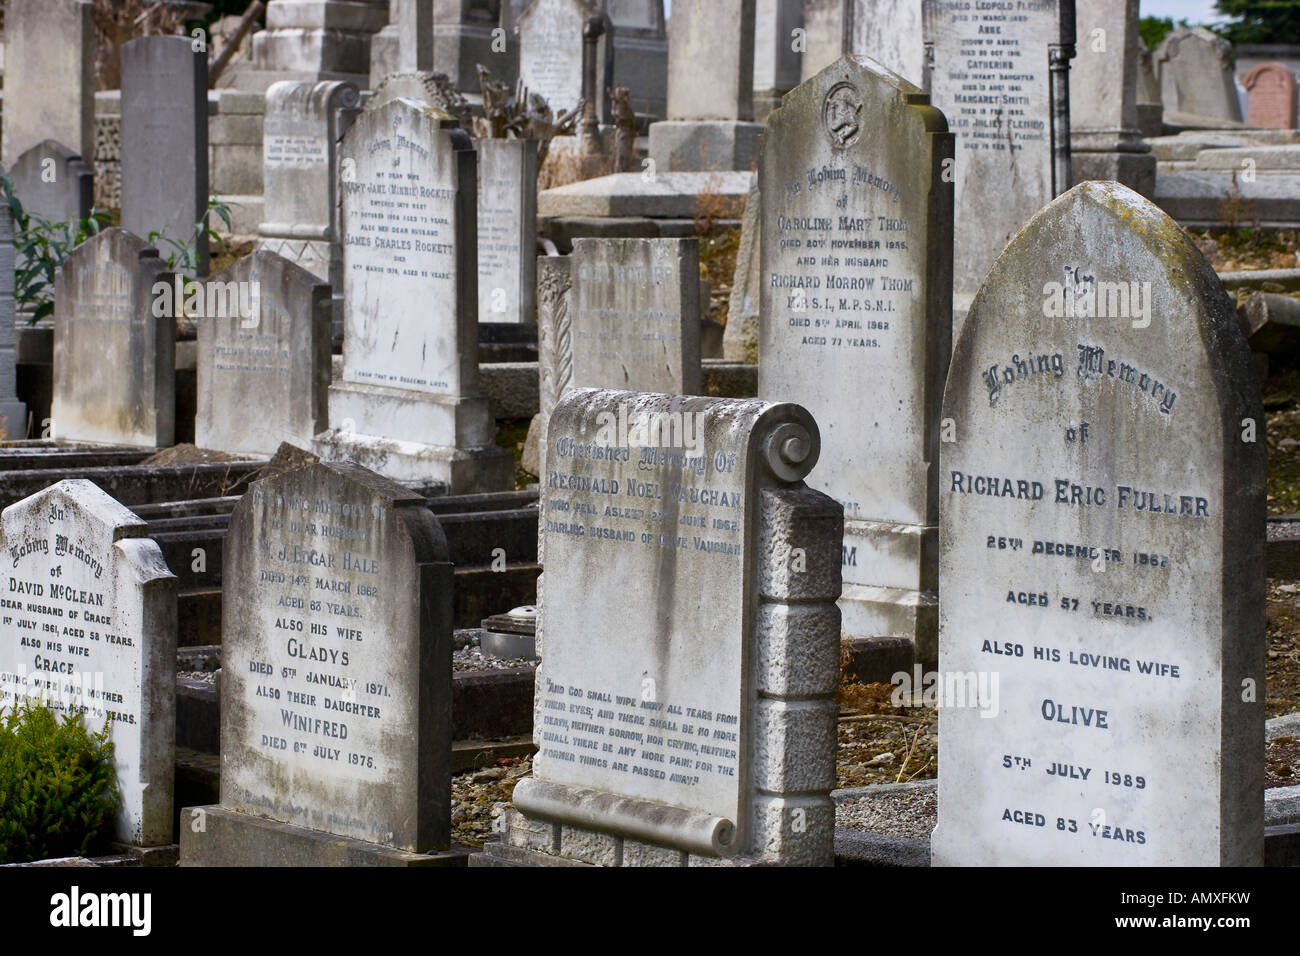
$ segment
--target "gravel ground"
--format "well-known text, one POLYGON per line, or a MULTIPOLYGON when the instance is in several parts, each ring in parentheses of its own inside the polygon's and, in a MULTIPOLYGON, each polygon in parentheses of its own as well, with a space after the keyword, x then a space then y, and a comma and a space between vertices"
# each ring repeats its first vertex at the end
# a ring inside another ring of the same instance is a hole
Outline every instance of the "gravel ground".
POLYGON ((475 670, 511 668, 534 664, 537 662, 522 658, 506 659, 484 655, 476 645, 464 648, 458 649, 453 652, 453 672, 475 670))
POLYGON ((937 791, 934 787, 893 789, 877 794, 838 802, 836 810, 836 826, 862 829, 886 835, 915 839, 927 839, 937 820, 937 791))

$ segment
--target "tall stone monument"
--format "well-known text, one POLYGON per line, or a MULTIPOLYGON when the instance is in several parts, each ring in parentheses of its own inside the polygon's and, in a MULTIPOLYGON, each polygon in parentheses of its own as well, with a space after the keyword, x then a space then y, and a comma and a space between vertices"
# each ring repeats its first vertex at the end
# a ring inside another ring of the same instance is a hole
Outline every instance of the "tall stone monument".
POLYGON ((650 125, 649 154, 659 171, 749 170, 756 156, 762 124, 754 122, 753 93, 755 0, 675 0, 669 20, 669 75, 667 120, 650 125))
POLYGON ((124 44, 121 51, 122 93, 122 159, 121 226, 143 238, 159 232, 159 247, 167 257, 177 251, 165 239, 193 246, 199 276, 208 273, 208 238, 206 232, 196 232, 196 225, 206 219, 209 194, 207 68, 206 52, 194 51, 190 37, 146 35, 124 44))
POLYGON ((342 228, 344 279, 344 355, 342 379, 331 385, 329 403, 331 430, 316 437, 315 450, 324 460, 353 460, 396 480, 438 480, 455 493, 505 489, 513 482, 513 456, 493 444, 495 423, 490 406, 478 387, 478 259, 476 249, 476 157, 469 138, 447 115, 400 98, 361 114, 344 136, 342 147, 342 228))
POLYGON ((1074 41, 1073 0, 1034 0, 1010 18, 1003 7, 992 5, 965 12, 942 0, 924 0, 923 19, 927 55, 931 63, 931 103, 943 112, 956 139, 953 291, 962 302, 956 320, 959 328, 965 305, 999 252, 1041 206, 1069 185, 1067 176, 1058 176, 1056 148, 1070 145, 1054 140, 1054 109, 1068 118, 1068 67, 1074 41))
POLYGON ((1139 0, 1094 0, 1077 6, 1078 55, 1071 66, 1070 77, 1072 179, 1076 183, 1091 179, 1118 181, 1147 197, 1154 195, 1156 160, 1142 137, 1137 107, 1140 62, 1138 44, 1139 0))
POLYGON ((923 92, 871 60, 845 56, 789 94, 769 118, 759 173, 762 208, 759 356, 759 397, 795 401, 817 417, 823 440, 821 465, 809 483, 844 507, 842 632, 851 638, 909 638, 922 662, 937 660, 937 562, 939 409, 951 346, 952 184, 943 176, 953 155, 953 135, 923 92))
POLYGON ((604 0, 604 8, 611 25, 614 64, 613 87, 623 87, 629 90, 631 104, 636 112, 658 117, 665 116, 668 81, 668 47, 663 0, 604 0))
POLYGON ((530 93, 540 94, 556 115, 573 110, 583 98, 583 62, 584 28, 592 17, 603 19, 604 29, 597 43, 595 68, 598 88, 595 108, 598 118, 608 123, 610 115, 610 92, 615 82, 615 55, 611 41, 612 23, 602 12, 600 0, 533 0, 521 16, 518 25, 519 59, 519 77, 530 93))
POLYGON ((1264 551, 1266 452, 1257 379, 1233 304, 1213 270, 1179 225, 1137 194, 1116 183, 1084 182, 1037 214, 998 259, 978 292, 953 354, 943 410, 955 437, 941 449, 940 610, 940 735, 944 752, 932 859, 938 865, 1259 866, 1263 858, 1265 580, 1264 551))
POLYGON ((181 864, 205 866, 331 865, 426 866, 464 862, 448 852, 450 809, 452 569, 442 528, 421 497, 354 464, 310 464, 255 482, 234 510, 226 540, 223 573, 222 769, 220 806, 203 807, 204 830, 182 827, 181 864))
POLYGON ((64 480, 5 509, 0 518, 0 545, 6 555, 7 598, 0 616, 0 708, 7 710, 22 700, 44 704, 62 718, 81 713, 92 733, 108 726, 121 799, 112 833, 118 842, 141 848, 172 844, 176 682, 177 584, 145 522, 87 479, 64 480))
POLYGON ((5 3, 4 110, 2 157, 7 166, 13 163, 21 153, 47 140, 59 141, 84 158, 94 156, 95 31, 93 3, 88 0, 9 0, 5 3))
POLYGON ((871 58, 920 88, 926 85, 926 71, 921 0, 804 0, 805 50, 802 61, 802 80, 807 81, 844 54, 871 58))
POLYGON ((481 90, 476 67, 480 64, 488 67, 496 78, 510 86, 514 85, 519 65, 519 44, 508 28, 513 24, 509 0, 433 0, 433 70, 447 75, 455 88, 464 93, 477 94, 481 90))
POLYGON ((547 571, 539 583, 538 649, 541 655, 535 697, 533 777, 517 784, 501 837, 475 864, 569 861, 606 866, 775 865, 826 866, 833 862, 836 708, 832 698, 838 681, 840 507, 802 482, 818 459, 818 429, 808 412, 797 405, 577 388, 553 412, 538 533, 547 571))

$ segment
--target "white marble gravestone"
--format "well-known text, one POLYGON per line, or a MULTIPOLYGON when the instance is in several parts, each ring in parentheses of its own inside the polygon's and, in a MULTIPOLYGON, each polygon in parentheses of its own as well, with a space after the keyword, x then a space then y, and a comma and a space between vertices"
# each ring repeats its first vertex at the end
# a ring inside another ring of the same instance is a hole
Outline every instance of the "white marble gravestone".
POLYGON ((8 708, 22 699, 49 706, 59 717, 81 712, 89 729, 96 732, 109 724, 120 800, 114 831, 117 841, 143 847, 172 843, 176 681, 177 585, 157 544, 147 536, 147 524, 87 479, 64 480, 5 509, 0 518, 0 543, 6 558, 4 600, 0 604, 0 708, 8 708))
POLYGON ((943 757, 932 859, 942 865, 1257 866, 1263 862, 1265 446, 1257 378, 1230 299, 1204 257, 1175 222, 1137 194, 1115 183, 1086 182, 1040 211, 998 259, 978 293, 954 351, 943 408, 956 440, 941 445, 940 608, 940 735, 943 757))
POLYGON ((956 139, 955 167, 954 291, 963 296, 972 295, 997 255, 1032 215, 1053 198, 1052 106, 1049 61, 1052 47, 1060 48, 1065 34, 1073 35, 1073 24, 1068 22, 1065 0, 1029 0, 1010 12, 998 3, 972 9, 938 0, 925 0, 923 8, 924 37, 932 64, 930 86, 931 103, 943 112, 956 139))
POLYGON ((869 59, 845 56, 790 93, 768 120, 759 174, 762 205, 759 356, 759 397, 798 402, 815 414, 823 435, 822 464, 809 484, 839 501, 845 509, 842 612, 844 634, 856 638, 907 637, 924 662, 937 658, 937 561, 939 409, 951 342, 952 185, 943 176, 953 154, 953 137, 922 91, 869 59))
POLYGON ((344 355, 342 380, 331 385, 329 407, 331 430, 316 437, 314 450, 326 460, 353 460, 396 480, 444 481, 454 493, 503 489, 513 481, 513 456, 493 444, 495 424, 489 404, 478 387, 478 260, 476 250, 476 159, 469 138, 446 114, 400 98, 361 114, 343 138, 342 229, 344 277, 344 355))
POLYGON ((339 863, 350 853, 373 863, 421 864, 414 856, 449 847, 451 725, 451 569, 443 531, 421 497, 354 464, 310 464, 255 482, 232 513, 223 569, 222 775, 220 807, 205 808, 209 833, 182 835, 182 865, 282 865, 286 862, 339 863))

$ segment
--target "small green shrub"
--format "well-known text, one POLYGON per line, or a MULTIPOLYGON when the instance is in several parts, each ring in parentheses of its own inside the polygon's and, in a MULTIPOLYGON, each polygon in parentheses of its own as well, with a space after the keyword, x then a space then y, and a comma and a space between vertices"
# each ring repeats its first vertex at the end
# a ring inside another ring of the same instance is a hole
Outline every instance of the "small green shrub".
POLYGON ((0 863, 23 862, 53 857, 85 855, 108 833, 120 801, 113 763, 114 746, 108 739, 108 725, 99 733, 90 733, 81 714, 60 719, 46 706, 26 703, 0 715, 0 863))

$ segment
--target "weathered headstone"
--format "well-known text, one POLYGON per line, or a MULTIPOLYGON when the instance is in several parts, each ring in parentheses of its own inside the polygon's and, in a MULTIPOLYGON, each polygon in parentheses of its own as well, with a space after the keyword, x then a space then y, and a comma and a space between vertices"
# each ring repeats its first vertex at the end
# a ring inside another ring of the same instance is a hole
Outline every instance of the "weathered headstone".
POLYGON ((536 265, 536 306, 538 329, 538 351, 539 411, 531 421, 521 461, 523 468, 533 474, 542 474, 546 448, 545 427, 551 413, 573 381, 573 328, 570 296, 572 285, 572 256, 539 256, 536 265))
POLYGON ((649 154, 659 171, 748 170, 752 166, 763 124, 753 122, 753 96, 755 0, 675 0, 669 20, 669 75, 667 120, 650 125, 649 154))
POLYGON ((175 313, 154 297, 155 285, 171 285, 174 279, 155 249, 125 229, 111 228, 85 241, 70 254, 56 276, 51 437, 70 440, 159 447, 171 446, 174 437, 175 313))
POLYGON ((331 285, 334 298, 334 323, 341 334, 343 285, 339 190, 342 173, 338 159, 339 141, 357 113, 359 98, 355 85, 339 82, 302 83, 284 82, 274 84, 266 91, 266 113, 263 142, 263 162, 265 190, 264 222, 260 226, 257 247, 285 257, 331 285))
POLYGON ((83 157, 94 156, 95 33, 93 4, 88 0, 6 0, 5 23, 3 157, 6 164, 12 164, 20 154, 46 140, 61 142, 83 157))
POLYGON ((195 247, 198 275, 206 275, 208 266, 207 232, 196 233, 196 225, 206 219, 209 193, 208 166, 207 52, 194 51, 190 37, 146 36, 127 42, 121 49, 122 93, 122 156, 121 225, 142 238, 160 232, 160 248, 174 251, 167 239, 195 247))
POLYGON ((1177 29, 1169 33, 1153 53, 1165 111, 1176 111, 1215 119, 1242 120, 1241 106, 1234 79, 1234 57, 1231 44, 1225 39, 1202 27, 1177 29))
POLYGON ((0 209, 0 424, 5 440, 25 439, 28 433, 26 404, 17 398, 16 393, 15 258, 12 214, 5 203, 0 209))
POLYGON ((1074 183, 1090 179, 1117 181, 1148 197, 1154 194, 1156 160, 1142 136, 1138 114, 1138 82, 1140 66, 1139 35, 1139 0, 1093 0, 1077 6, 1078 53, 1070 69, 1071 135, 1071 170, 1074 183))
POLYGON ((908 637, 923 662, 937 659, 937 632, 938 414, 951 346, 952 186, 943 176, 953 154, 953 136, 921 90, 870 60, 846 56, 789 94, 769 119, 759 173, 763 220, 760 287, 759 397, 795 401, 815 415, 823 435, 822 465, 809 482, 844 505, 842 609, 844 634, 856 638, 908 637))
POLYGON ((969 11, 938 0, 925 0, 923 8, 925 40, 933 66, 931 76, 931 103, 943 112, 956 139, 955 167, 954 293, 972 295, 997 254, 1033 214, 1069 183, 1054 184, 1050 58, 1064 59, 1067 38, 1074 36, 1069 0, 1035 0, 1021 4, 1013 15, 997 4, 969 11))
POLYGON ((1248 93, 1248 122, 1249 126, 1278 129, 1296 129, 1297 84, 1295 74, 1284 64, 1273 62, 1257 64, 1244 77, 1242 83, 1248 93))
POLYGON ((443 531, 422 497, 353 464, 311 464, 254 483, 233 512, 226 541, 223 574, 222 770, 220 807, 205 807, 206 833, 182 833, 181 865, 357 864, 428 865, 447 858, 417 855, 449 848, 452 570, 443 531))
POLYGON ((818 428, 806 410, 791 404, 582 389, 568 392, 552 415, 538 531, 547 569, 540 586, 534 738, 539 748, 532 777, 517 784, 501 844, 488 844, 490 858, 534 862, 557 856, 610 866, 682 865, 830 865, 832 858, 837 666, 839 649, 838 572, 841 508, 801 482, 818 459, 818 428))
POLYGON ((50 139, 25 150, 8 169, 15 193, 26 212, 52 223, 71 223, 74 235, 78 223, 89 216, 93 204, 94 172, 75 152, 50 139))
POLYGON ((537 236, 536 218, 538 141, 534 140, 480 139, 475 142, 478 158, 478 290, 479 320, 483 322, 535 323, 536 254, 537 236))
POLYGON ((513 482, 513 456, 493 444, 495 424, 489 404, 478 387, 478 329, 476 229, 476 159, 469 138, 447 115, 399 98, 374 111, 364 111, 342 138, 342 232, 344 264, 344 355, 342 380, 330 386, 330 430, 317 437, 314 450, 326 460, 353 460, 396 480, 443 480, 454 493, 503 489, 513 482))
POLYGON ((1133 192, 1113 182, 1080 184, 1037 215, 1001 255, 978 293, 954 352, 943 409, 955 439, 941 450, 940 611, 940 733, 944 748, 933 862, 951 865, 1262 865, 1263 845, 1264 534, 1266 453, 1257 380, 1233 305, 1210 266, 1177 223, 1133 192))
POLYGON ((573 384, 580 387, 622 388, 690 395, 700 392, 700 307, 698 269, 698 239, 598 239, 574 239, 571 269, 573 384))
POLYGON ((3 510, 0 544, 6 556, 7 597, 0 612, 0 707, 6 709, 23 700, 47 705, 62 717, 82 712, 87 727, 96 733, 108 723, 121 802, 114 827, 116 840, 141 847, 172 843, 176 680, 177 584, 157 544, 147 536, 147 524, 87 479, 64 480, 3 510))
POLYGON ((724 358, 729 361, 758 365, 759 316, 761 292, 761 245, 762 223, 761 194, 756 174, 752 180, 743 215, 723 342, 724 358))
MULTIPOLYGON (((599 0, 534 0, 519 18, 519 77, 530 92, 540 95, 557 115, 573 109, 583 97, 583 30, 588 19, 602 16, 599 0)), ((609 93, 614 83, 614 55, 610 37, 613 25, 605 17, 605 30, 597 44, 596 74, 600 92, 597 104, 597 117, 607 121, 610 114, 609 93)))
POLYGON ((257 250, 198 287, 204 295, 202 315, 198 316, 196 444, 200 448, 272 456, 283 441, 303 447, 328 426, 327 401, 330 381, 331 301, 329 285, 280 256, 257 250))

